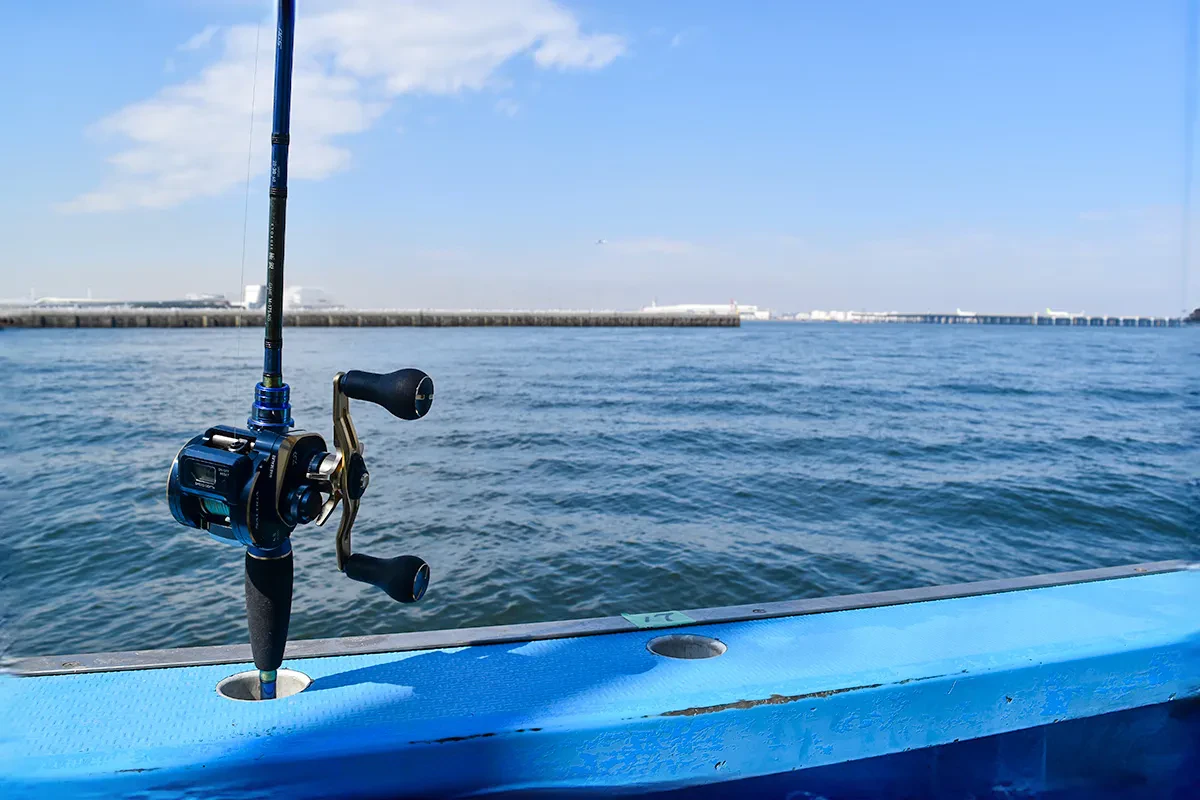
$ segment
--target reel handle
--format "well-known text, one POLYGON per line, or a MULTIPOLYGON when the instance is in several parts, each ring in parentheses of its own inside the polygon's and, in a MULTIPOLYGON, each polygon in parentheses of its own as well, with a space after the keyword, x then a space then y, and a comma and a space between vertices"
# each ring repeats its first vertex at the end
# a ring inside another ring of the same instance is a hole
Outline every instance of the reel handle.
POLYGON ((433 402, 434 388, 432 379, 422 370, 408 368, 385 374, 351 370, 343 374, 339 387, 346 397, 374 403, 381 406, 398 418, 412 420, 420 418, 428 412, 433 402))
POLYGON ((377 586, 397 602, 408 603, 419 601, 427 589, 430 579, 430 570, 428 564, 421 558, 409 555, 386 559, 378 558, 359 553, 353 553, 346 558, 343 565, 346 576, 354 580, 377 586))
POLYGON ((410 603, 421 600, 430 582, 430 568, 423 559, 409 555, 386 559, 351 552, 351 532, 369 477, 362 455, 364 451, 350 415, 349 398, 376 403, 401 419, 417 419, 428 413, 433 401, 433 381, 424 371, 410 368, 382 374, 353 370, 335 375, 333 383, 333 418, 335 455, 326 454, 310 471, 310 477, 325 478, 331 487, 330 497, 325 502, 316 522, 323 525, 339 502, 343 508, 335 542, 337 567, 353 580, 377 586, 397 602, 410 603))

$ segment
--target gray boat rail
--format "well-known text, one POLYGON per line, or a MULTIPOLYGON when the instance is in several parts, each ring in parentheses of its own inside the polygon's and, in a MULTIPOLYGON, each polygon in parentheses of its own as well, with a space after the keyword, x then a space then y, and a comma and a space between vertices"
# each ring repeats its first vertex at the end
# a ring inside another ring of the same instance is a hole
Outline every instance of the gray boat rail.
MULTIPOLYGON (((682 627, 826 613, 976 596, 1172 572, 1200 567, 1184 559, 936 586, 797 600, 667 612, 651 612, 648 617, 670 613, 686 615, 688 620, 655 627, 682 627)), ((370 654, 522 642, 635 631, 640 627, 623 616, 608 617, 511 625, 292 641, 288 643, 287 660, 333 656, 370 654)), ((23 676, 39 676, 244 663, 252 661, 248 644, 84 654, 23 657, 7 661, 2 667, 23 676)))
MULTIPOLYGON (((664 313, 565 311, 453 311, 328 309, 284 312, 284 327, 721 327, 740 327, 740 317, 733 314, 668 314, 664 313)), ((0 309, 0 327, 25 328, 262 328, 265 319, 262 311, 214 308, 30 308, 0 309)))

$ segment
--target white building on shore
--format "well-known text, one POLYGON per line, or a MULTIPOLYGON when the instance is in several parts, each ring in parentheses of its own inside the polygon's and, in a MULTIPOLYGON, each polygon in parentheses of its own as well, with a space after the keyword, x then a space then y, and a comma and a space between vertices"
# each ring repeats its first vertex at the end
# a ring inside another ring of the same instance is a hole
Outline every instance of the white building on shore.
MULTIPOLYGON (((285 286, 283 294, 283 310, 333 309, 341 307, 331 296, 322 289, 315 287, 293 286, 285 286)), ((266 285, 251 284, 245 286, 242 302, 237 305, 241 307, 253 310, 264 308, 266 301, 266 285)))
POLYGON ((321 288, 313 287, 293 286, 295 287, 285 287, 283 297, 283 306, 285 311, 289 310, 312 309, 330 309, 339 307, 332 297, 321 288))
POLYGON ((743 321, 766 320, 771 320, 771 313, 769 309, 761 309, 756 305, 749 305, 739 304, 734 301, 722 304, 684 304, 660 305, 655 301, 651 305, 641 308, 642 313, 710 315, 738 315, 743 321))

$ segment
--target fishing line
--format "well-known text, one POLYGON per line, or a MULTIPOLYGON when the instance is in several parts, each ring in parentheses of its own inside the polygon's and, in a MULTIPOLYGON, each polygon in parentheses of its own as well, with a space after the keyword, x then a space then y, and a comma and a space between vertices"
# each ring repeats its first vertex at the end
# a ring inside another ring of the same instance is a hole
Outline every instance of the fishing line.
MULTIPOLYGON (((250 195, 251 173, 252 168, 254 121, 256 102, 257 76, 259 63, 259 51, 261 28, 261 18, 256 29, 255 54, 252 84, 252 91, 245 187, 243 229, 243 238, 241 252, 241 264, 237 291, 243 293, 243 300, 245 290, 244 277, 247 245, 248 211, 250 195)), ((235 347, 235 359, 240 360, 240 345, 242 337, 242 326, 238 325, 235 347)))
POLYGON ((1194 159, 1195 124, 1197 107, 1197 64, 1198 24, 1200 20, 1200 0, 1189 0, 1187 7, 1184 86, 1184 125, 1183 176, 1181 222, 1181 271, 1180 300, 1184 316, 1188 314, 1188 293, 1190 273, 1191 231, 1191 205, 1194 159))

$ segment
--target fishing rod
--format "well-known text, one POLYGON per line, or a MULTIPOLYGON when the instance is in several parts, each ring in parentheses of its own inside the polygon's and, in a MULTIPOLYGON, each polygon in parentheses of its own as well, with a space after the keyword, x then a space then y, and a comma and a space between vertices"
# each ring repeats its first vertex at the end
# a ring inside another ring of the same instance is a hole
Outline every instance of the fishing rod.
POLYGON ((171 464, 166 495, 173 517, 184 526, 205 530, 217 540, 245 548, 245 589, 248 632, 258 679, 256 700, 276 698, 278 673, 286 647, 293 591, 292 534, 296 527, 314 522, 323 526, 340 504, 341 514, 335 539, 336 567, 354 580, 375 585, 399 602, 415 602, 423 596, 431 579, 428 563, 413 555, 382 559, 351 551, 351 531, 370 478, 349 409, 350 398, 376 403, 403 420, 417 419, 428 413, 435 393, 431 377, 418 369, 403 369, 386 375, 353 370, 334 375, 332 411, 334 448, 329 449, 322 435, 293 428, 289 387, 282 378, 284 264, 295 0, 278 1, 271 162, 263 369, 245 429, 217 424, 187 442, 171 464))

